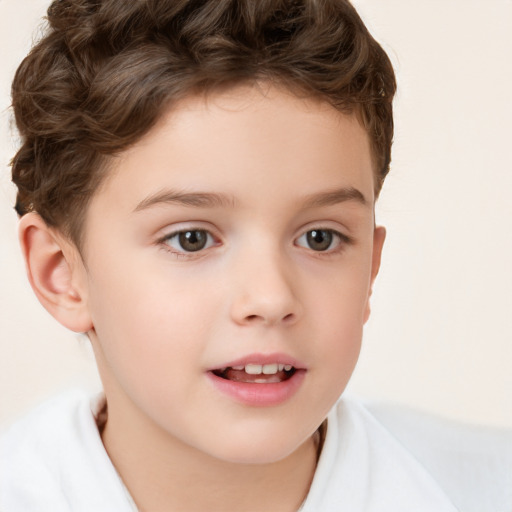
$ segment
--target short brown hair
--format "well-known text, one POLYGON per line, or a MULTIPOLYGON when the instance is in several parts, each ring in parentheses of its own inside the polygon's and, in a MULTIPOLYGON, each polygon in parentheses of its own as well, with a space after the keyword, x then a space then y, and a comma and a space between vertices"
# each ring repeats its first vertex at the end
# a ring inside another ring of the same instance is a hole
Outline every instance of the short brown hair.
POLYGON ((23 143, 12 161, 12 178, 18 189, 16 208, 19 215, 36 210, 49 226, 59 227, 79 245, 83 212, 105 174, 108 157, 126 149, 149 131, 169 105, 189 94, 252 81, 266 80, 325 100, 344 112, 356 112, 369 135, 376 169, 375 187, 377 195, 389 169, 393 130, 392 101, 396 87, 392 66, 385 52, 369 33, 356 11, 347 0, 54 0, 48 10, 48 30, 17 70, 12 86, 12 95, 15 118, 23 143))

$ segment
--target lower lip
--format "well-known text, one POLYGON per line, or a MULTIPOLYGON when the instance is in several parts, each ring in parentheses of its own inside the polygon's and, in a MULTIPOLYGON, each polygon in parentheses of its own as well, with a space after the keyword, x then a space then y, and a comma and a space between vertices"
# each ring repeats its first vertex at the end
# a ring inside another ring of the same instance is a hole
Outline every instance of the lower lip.
POLYGON ((296 370, 294 374, 287 380, 277 383, 260 384, 256 383, 245 383, 228 380, 217 376, 211 372, 206 373, 217 390, 243 404, 252 406, 265 407, 280 405, 290 399, 298 390, 304 379, 306 370, 296 370))

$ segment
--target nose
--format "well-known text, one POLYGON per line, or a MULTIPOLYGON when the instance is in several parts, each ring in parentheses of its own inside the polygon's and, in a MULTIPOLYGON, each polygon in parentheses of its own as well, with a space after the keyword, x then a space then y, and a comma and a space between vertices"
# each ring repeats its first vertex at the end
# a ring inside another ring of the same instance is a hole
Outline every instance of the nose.
POLYGON ((296 292, 297 283, 290 264, 278 251, 259 251, 255 254, 240 256, 240 260, 236 265, 236 271, 234 275, 234 294, 231 306, 231 316, 233 321, 239 325, 252 325, 259 324, 268 326, 287 325, 295 324, 302 314, 302 307, 296 292))

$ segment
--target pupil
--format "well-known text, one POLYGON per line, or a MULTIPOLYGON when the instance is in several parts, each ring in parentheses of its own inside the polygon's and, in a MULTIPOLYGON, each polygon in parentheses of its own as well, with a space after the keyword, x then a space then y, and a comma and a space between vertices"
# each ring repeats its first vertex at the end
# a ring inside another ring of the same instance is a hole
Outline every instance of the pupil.
POLYGON ((187 231, 179 234, 179 242, 182 248, 187 251, 191 252, 198 251, 204 248, 207 242, 207 234, 203 231, 187 231))
POLYGON ((313 230, 307 233, 307 238, 308 244, 313 250, 320 251, 324 251, 328 249, 331 245, 333 236, 331 232, 327 230, 313 230))

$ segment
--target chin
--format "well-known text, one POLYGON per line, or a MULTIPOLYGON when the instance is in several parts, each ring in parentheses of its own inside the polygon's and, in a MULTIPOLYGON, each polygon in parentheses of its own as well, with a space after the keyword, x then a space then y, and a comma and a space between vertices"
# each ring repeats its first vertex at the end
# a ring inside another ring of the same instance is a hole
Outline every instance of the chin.
POLYGON ((239 453, 233 452, 222 454, 220 459, 227 463, 245 465, 266 465, 273 464, 285 459, 295 451, 299 447, 295 447, 288 452, 276 453, 268 449, 261 448, 259 449, 253 449, 253 451, 237 452, 239 453))
MULTIPOLYGON (((286 458, 295 452, 306 441, 298 438, 295 440, 291 438, 289 434, 269 435, 248 435, 237 441, 233 436, 229 439, 225 439, 226 443, 218 443, 210 453, 214 457, 229 463, 240 464, 252 464, 263 465, 276 463, 286 458)), ((307 435, 306 440, 311 437, 307 435)))

